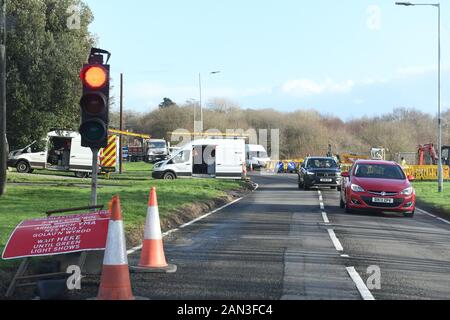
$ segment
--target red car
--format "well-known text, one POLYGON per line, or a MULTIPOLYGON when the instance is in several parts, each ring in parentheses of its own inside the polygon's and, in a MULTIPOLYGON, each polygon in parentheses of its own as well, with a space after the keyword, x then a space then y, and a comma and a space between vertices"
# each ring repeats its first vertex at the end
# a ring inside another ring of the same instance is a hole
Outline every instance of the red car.
POLYGON ((341 208, 345 208, 346 212, 350 213, 355 210, 360 210, 386 212, 386 211, 403 213, 407 217, 413 217, 414 215, 416 202, 415 191, 411 184, 414 179, 412 176, 407 177, 402 169, 398 164, 394 162, 371 160, 358 160, 351 169, 350 172, 342 173, 342 181, 340 201, 341 208))

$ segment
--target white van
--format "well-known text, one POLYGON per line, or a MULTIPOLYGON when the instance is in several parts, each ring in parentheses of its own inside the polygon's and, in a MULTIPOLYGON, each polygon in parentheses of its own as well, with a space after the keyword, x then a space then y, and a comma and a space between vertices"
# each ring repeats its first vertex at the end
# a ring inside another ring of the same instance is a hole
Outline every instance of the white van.
POLYGON ((268 154, 265 148, 261 145, 246 145, 246 163, 249 168, 251 164, 253 168, 259 168, 266 167, 267 165, 271 160, 268 156, 268 154))
POLYGON ((16 168, 19 173, 31 173, 35 169, 45 169, 55 171, 59 171, 74 172, 77 177, 87 177, 92 171, 92 152, 90 148, 81 147, 81 135, 77 132, 60 130, 50 132, 45 139, 39 142, 35 142, 23 149, 11 152, 8 159, 8 166, 16 168))
POLYGON ((162 179, 191 178, 191 177, 206 178, 243 179, 243 166, 245 162, 245 141, 242 139, 232 140, 234 139, 202 139, 192 141, 173 153, 169 159, 155 164, 153 174, 153 178, 158 179, 162 179))

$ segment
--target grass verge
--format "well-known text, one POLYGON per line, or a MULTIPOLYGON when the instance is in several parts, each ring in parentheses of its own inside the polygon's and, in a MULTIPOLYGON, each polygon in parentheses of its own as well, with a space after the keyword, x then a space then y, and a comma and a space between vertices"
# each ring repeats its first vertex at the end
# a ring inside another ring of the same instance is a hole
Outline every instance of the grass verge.
POLYGON ((430 209, 450 217, 450 182, 444 182, 444 192, 440 193, 438 191, 438 182, 414 182, 414 188, 416 189, 416 193, 419 206, 423 206, 425 210, 426 209, 430 209))
MULTIPOLYGON (((181 179, 172 181, 152 180, 151 175, 152 165, 144 163, 126 163, 124 167, 125 171, 122 175, 112 173, 109 179, 104 176, 99 180, 98 203, 106 205, 113 195, 120 195, 125 225, 127 231, 139 230, 140 234, 146 216, 149 190, 153 186, 157 188, 159 208, 162 220, 181 213, 183 209, 195 204, 204 204, 225 197, 233 190, 244 190, 245 184, 240 181, 209 179, 181 179)), ((1 252, 15 226, 23 220, 33 218, 42 217, 46 211, 70 207, 89 206, 90 192, 90 179, 79 179, 49 171, 35 171, 35 173, 24 175, 9 171, 7 192, 5 196, 0 199, 0 248, 1 252)), ((0 270, 8 267, 15 266, 15 262, 0 261, 0 270)))

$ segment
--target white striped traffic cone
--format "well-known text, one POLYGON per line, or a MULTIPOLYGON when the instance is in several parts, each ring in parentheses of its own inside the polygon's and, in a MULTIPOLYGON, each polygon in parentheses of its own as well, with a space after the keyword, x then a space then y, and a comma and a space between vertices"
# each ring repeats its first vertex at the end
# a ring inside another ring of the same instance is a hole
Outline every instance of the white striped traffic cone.
POLYGON ((157 201, 156 188, 152 187, 150 194, 148 208, 145 228, 144 233, 144 238, 140 260, 139 265, 130 267, 133 272, 162 272, 171 273, 176 272, 178 266, 167 263, 165 256, 162 237, 160 221, 158 205, 157 201))
POLYGON ((97 298, 99 300, 133 300, 135 299, 132 293, 129 270, 128 263, 125 237, 119 197, 115 196, 110 204, 111 212, 111 219, 109 223, 106 248, 105 251, 101 278, 101 282, 97 298))

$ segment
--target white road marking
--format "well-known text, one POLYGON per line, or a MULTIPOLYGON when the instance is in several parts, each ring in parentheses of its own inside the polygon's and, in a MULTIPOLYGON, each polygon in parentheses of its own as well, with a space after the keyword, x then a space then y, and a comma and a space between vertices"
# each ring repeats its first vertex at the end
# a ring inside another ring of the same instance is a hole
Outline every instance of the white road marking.
POLYGON ((420 209, 418 209, 418 211, 419 213, 427 215, 433 218, 437 218, 438 217, 432 214, 427 212, 427 211, 420 209))
POLYGON ((329 218, 328 220, 327 214, 326 212, 322 212, 322 216, 325 223, 328 224, 330 223, 329 218))
MULTIPOLYGON (((220 211, 242 200, 244 198, 242 197, 240 198, 235 200, 223 206, 208 213, 185 224, 184 224, 178 228, 173 229, 166 232, 162 234, 162 238, 166 237, 171 234, 178 231, 183 228, 184 228, 206 218, 207 217, 220 211)), ((135 247, 127 251, 127 254, 130 255, 142 249, 142 245, 135 247)), ((259 185, 255 183, 254 182, 255 190, 259 189, 259 185)))
POLYGON ((337 238, 335 233, 333 229, 328 229, 328 232, 331 239, 336 249, 336 250, 341 252, 345 250, 343 248, 338 238, 337 238))
POLYGON ((450 221, 448 221, 442 218, 437 218, 437 220, 439 220, 447 224, 450 224, 450 221))
POLYGON ((447 220, 443 218, 441 218, 426 211, 422 209, 417 208, 419 209, 417 209, 418 213, 419 213, 430 216, 431 217, 447 224, 450 224, 450 221, 447 220))
POLYGON ((323 202, 320 203, 320 208, 321 210, 325 210, 325 207, 323 202))
POLYGON ((346 269, 355 284, 363 299, 364 300, 375 300, 374 296, 372 294, 354 267, 347 267, 346 269))

